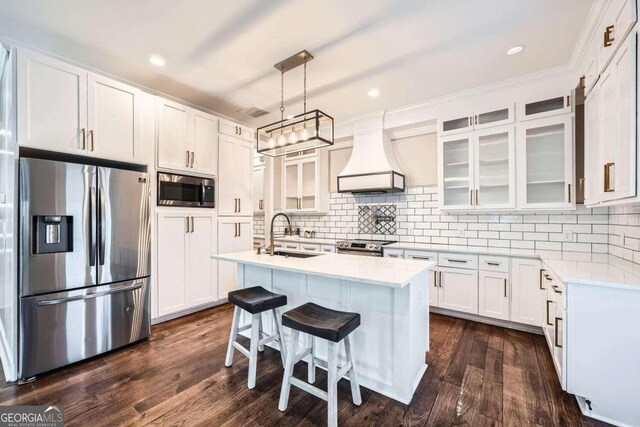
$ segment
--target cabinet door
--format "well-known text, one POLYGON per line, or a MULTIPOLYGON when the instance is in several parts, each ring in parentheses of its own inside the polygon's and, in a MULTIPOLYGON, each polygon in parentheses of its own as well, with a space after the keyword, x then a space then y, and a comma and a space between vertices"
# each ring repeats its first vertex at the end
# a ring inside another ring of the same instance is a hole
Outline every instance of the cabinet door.
POLYGON ((599 62, 601 69, 604 69, 625 40, 626 36, 633 27, 637 19, 637 13, 636 0, 611 0, 608 5, 597 32, 600 36, 599 53, 600 55, 599 62))
POLYGON ((473 118, 475 130, 479 130, 497 126, 501 126, 513 123, 515 122, 515 116, 514 105, 510 104, 502 107, 494 108, 486 108, 477 110, 473 118))
POLYGON ((169 314, 188 308, 187 293, 188 241, 189 230, 187 216, 181 212, 159 212, 158 217, 158 272, 157 276, 158 286, 158 313, 160 317, 169 314))
POLYGON ((238 237, 235 241, 234 246, 234 252, 250 251, 253 246, 253 223, 252 218, 242 217, 244 218, 237 218, 238 226, 238 237))
POLYGON ((299 187, 301 179, 300 178, 300 162, 283 162, 283 187, 282 185, 283 208, 284 212, 297 211, 299 208, 300 188, 299 187))
MULTIPOLYGON (((237 218, 229 217, 231 218, 218 219, 218 253, 221 254, 235 252, 236 240, 238 237, 238 223, 237 218)), ((223 261, 218 261, 218 299, 224 299, 228 297, 228 292, 236 288, 237 265, 235 263, 223 261)))
POLYGON ((477 270, 469 270, 444 267, 440 267, 441 274, 439 278, 440 279, 439 288, 439 307, 457 311, 478 314, 478 274, 477 270))
POLYGON ((476 187, 475 200, 476 209, 507 208, 515 208, 515 153, 514 130, 513 126, 506 126, 476 132, 474 136, 475 160, 474 168, 475 172, 475 183, 476 187))
POLYGON ((519 103, 519 121, 538 119, 563 114, 572 113, 571 91, 543 94, 536 93, 536 95, 519 103))
POLYGON ((514 322, 527 324, 535 326, 541 326, 540 307, 542 306, 545 293, 544 286, 542 282, 541 264, 539 260, 525 258, 521 259, 513 258, 511 262, 511 307, 510 320, 514 322))
POLYGON ((603 163, 601 150, 604 148, 601 140, 600 93, 600 88, 598 84, 590 93, 585 101, 584 159, 584 203, 588 206, 592 206, 600 202, 600 191, 602 187, 602 167, 603 163))
POLYGON ((461 115, 463 114, 453 114, 444 117, 439 123, 439 135, 443 136, 448 135, 469 131, 473 129, 473 118, 471 114, 461 115))
POLYGON ((216 175, 218 166, 218 119, 211 115, 194 110, 193 121, 193 163, 192 170, 201 174, 212 175, 216 175))
POLYGON ((265 166, 260 166, 258 167, 254 167, 253 172, 253 206, 254 212, 264 212, 264 178, 265 166))
POLYGON ((637 123, 636 108, 636 101, 637 75, 636 70, 637 38, 634 32, 620 48, 600 79, 599 85, 601 100, 601 144, 606 143, 606 147, 602 146, 601 163, 598 167, 603 178, 601 190, 599 194, 601 201, 619 200, 636 195, 636 127, 637 123))
POLYGON ((253 214, 252 192, 253 190, 252 182, 253 174, 253 147, 252 143, 238 140, 235 145, 234 157, 235 163, 235 184, 239 201, 238 211, 238 215, 249 216, 253 214))
POLYGON ((300 197, 299 206, 300 210, 307 211, 317 211, 318 207, 317 201, 318 197, 318 178, 317 180, 318 172, 317 161, 316 157, 311 159, 300 161, 299 178, 300 197))
POLYGON ((568 115, 563 115, 523 123, 518 126, 518 139, 521 149, 518 155, 520 159, 518 173, 521 174, 519 193, 521 207, 535 209, 570 208, 574 206, 573 145, 572 117, 568 115))
POLYGON ((200 211, 191 211, 190 216, 189 253, 187 298, 189 306, 195 306, 216 300, 218 296, 217 287, 217 261, 211 259, 211 255, 217 253, 217 228, 216 219, 211 214, 203 213, 200 211))
POLYGON ((473 179, 474 175, 473 168, 473 152, 471 142, 472 134, 465 134, 454 137, 440 138, 438 154, 440 161, 439 176, 441 193, 440 201, 441 207, 448 210, 459 209, 473 209, 473 179))
POLYGON ((235 178, 236 174, 235 167, 235 142, 234 138, 221 134, 219 136, 218 159, 219 164, 218 171, 219 171, 217 184, 218 200, 218 215, 237 215, 237 195, 235 178))
POLYGON ((192 119, 192 110, 185 106, 157 97, 158 119, 158 167, 183 171, 191 171, 190 164, 190 153, 192 144, 191 140, 192 136, 190 123, 192 119))
POLYGON ((88 142, 89 153, 102 158, 106 157, 130 161, 135 158, 136 150, 136 142, 139 136, 139 91, 135 88, 89 72, 88 79, 88 127, 89 131, 88 142))
POLYGON ((17 140, 19 144, 43 149, 82 154, 86 151, 88 134, 87 123, 87 72, 62 62, 19 48, 17 63, 17 140))
POLYGON ((479 271, 479 300, 478 315, 505 320, 509 320, 509 273, 497 272, 479 271))

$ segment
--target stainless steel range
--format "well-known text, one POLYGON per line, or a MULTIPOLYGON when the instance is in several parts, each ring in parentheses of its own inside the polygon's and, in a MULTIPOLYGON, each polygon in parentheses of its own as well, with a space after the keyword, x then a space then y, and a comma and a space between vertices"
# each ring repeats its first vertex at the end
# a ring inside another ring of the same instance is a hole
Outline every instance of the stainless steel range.
POLYGON ((347 254, 369 256, 382 257, 383 246, 395 243, 395 241, 365 240, 348 240, 337 242, 337 253, 342 254, 347 254))

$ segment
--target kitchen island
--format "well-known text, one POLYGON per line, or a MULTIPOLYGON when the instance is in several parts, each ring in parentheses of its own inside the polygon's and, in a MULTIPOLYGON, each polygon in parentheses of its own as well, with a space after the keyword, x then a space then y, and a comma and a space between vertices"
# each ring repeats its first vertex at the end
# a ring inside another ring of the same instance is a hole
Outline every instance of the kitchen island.
MULTIPOLYGON (((237 263, 237 288, 260 286, 273 292, 287 295, 288 303, 283 312, 308 302, 313 302, 332 309, 361 313, 361 326, 353 332, 353 343, 360 385, 406 404, 410 403, 414 392, 427 368, 425 357, 429 347, 429 337, 428 276, 434 264, 409 260, 326 253, 303 258, 275 256, 248 251, 211 256, 219 261, 237 263)), ((326 344, 321 340, 316 340, 316 357, 326 360, 326 344)), ((270 333, 274 325, 270 321, 265 323, 265 330, 270 333)), ((339 364, 345 360, 343 347, 339 357, 339 364)), ((244 313, 242 324, 249 323, 249 317, 244 313)), ((288 341, 290 330, 285 327, 285 334, 288 341)), ((278 349, 277 343, 273 343, 273 347, 278 349)))

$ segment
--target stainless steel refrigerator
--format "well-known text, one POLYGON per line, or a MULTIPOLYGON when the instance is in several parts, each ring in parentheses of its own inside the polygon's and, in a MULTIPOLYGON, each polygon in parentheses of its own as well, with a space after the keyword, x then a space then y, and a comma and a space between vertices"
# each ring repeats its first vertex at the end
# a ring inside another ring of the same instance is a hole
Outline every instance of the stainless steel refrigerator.
POLYGON ((19 378, 27 379, 43 372, 85 359, 145 338, 150 334, 150 190, 147 173, 40 159, 22 158, 20 163, 20 236, 19 333, 19 378))

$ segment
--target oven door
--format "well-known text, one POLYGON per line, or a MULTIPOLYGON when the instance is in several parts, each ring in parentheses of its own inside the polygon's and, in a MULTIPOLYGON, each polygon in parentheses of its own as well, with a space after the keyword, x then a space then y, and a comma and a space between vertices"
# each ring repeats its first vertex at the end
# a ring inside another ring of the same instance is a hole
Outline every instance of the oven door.
POLYGON ((209 179, 190 176, 163 173, 158 172, 158 184, 157 205, 162 206, 198 207, 215 208, 215 184, 213 179, 209 179))
POLYGON ((360 255, 359 256, 381 257, 382 257, 382 253, 380 252, 373 252, 356 250, 342 249, 338 249, 337 252, 339 254, 360 255))

